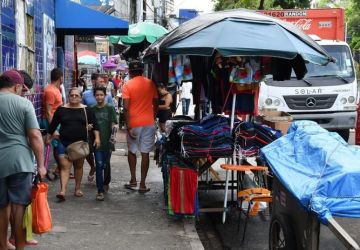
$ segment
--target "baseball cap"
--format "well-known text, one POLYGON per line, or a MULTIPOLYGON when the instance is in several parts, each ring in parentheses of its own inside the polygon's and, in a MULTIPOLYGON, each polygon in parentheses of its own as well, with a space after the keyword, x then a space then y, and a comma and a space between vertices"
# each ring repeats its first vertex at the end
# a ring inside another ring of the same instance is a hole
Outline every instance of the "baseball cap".
POLYGON ((7 70, 9 71, 5 71, 2 75, 8 77, 12 83, 16 84, 20 84, 23 85, 24 83, 24 79, 21 75, 20 73, 15 70, 7 70))
POLYGON ((142 62, 135 60, 133 62, 132 60, 129 64, 129 70, 132 71, 138 71, 143 70, 144 66, 142 62))

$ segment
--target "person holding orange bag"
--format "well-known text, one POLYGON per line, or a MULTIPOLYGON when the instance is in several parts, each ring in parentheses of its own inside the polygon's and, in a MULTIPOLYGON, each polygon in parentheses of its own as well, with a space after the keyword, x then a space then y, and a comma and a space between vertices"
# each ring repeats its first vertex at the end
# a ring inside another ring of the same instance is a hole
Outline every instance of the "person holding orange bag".
POLYGON ((8 240, 7 235, 10 211, 14 217, 15 239, 16 249, 24 249, 25 243, 25 232, 23 228, 23 219, 26 206, 31 203, 32 179, 35 171, 33 157, 34 152, 37 163, 38 172, 43 178, 46 174, 46 170, 44 166, 44 149, 43 142, 33 105, 30 101, 20 96, 22 92, 24 81, 23 77, 15 70, 11 70, 3 73, 0 77, 0 116, 0 215, 0 249, 7 249, 8 240))

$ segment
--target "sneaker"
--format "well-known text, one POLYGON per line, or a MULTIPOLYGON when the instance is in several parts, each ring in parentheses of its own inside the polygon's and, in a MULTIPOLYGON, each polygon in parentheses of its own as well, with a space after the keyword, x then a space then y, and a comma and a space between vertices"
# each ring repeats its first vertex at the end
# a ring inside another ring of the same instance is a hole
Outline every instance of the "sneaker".
POLYGON ((106 193, 107 192, 109 191, 109 185, 104 185, 104 189, 106 193))
POLYGON ((104 201, 104 194, 102 193, 98 193, 96 196, 96 200, 99 201, 104 201))

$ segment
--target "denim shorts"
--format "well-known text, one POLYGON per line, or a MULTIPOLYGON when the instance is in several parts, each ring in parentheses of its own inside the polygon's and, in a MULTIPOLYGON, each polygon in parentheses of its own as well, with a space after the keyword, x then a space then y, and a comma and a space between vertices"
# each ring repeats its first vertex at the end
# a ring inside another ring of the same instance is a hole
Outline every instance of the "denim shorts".
POLYGON ((60 156, 65 156, 66 152, 66 148, 65 147, 59 139, 57 146, 56 151, 57 149, 57 155, 60 156))
POLYGON ((4 178, 0 178, 0 208, 4 207, 11 203, 19 205, 27 205, 31 203, 31 195, 33 180, 33 173, 24 172, 26 173, 19 173, 8 176, 4 178))

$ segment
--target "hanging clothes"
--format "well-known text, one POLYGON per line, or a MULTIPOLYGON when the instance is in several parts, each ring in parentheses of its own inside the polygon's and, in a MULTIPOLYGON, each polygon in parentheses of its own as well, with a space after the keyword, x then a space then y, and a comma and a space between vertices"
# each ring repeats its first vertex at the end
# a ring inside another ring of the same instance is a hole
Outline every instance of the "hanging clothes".
POLYGON ((171 202, 170 206, 174 213, 179 214, 186 214, 193 215, 196 210, 196 197, 198 176, 196 171, 190 169, 186 169, 175 166, 170 167, 170 197, 169 201, 171 202))
POLYGON ((182 81, 188 81, 193 79, 191 65, 189 57, 184 55, 170 55, 169 57, 169 61, 168 82, 171 83, 175 83, 179 85, 180 85, 182 81))

